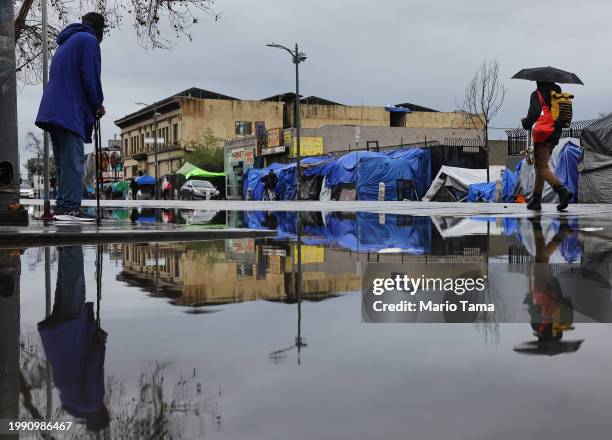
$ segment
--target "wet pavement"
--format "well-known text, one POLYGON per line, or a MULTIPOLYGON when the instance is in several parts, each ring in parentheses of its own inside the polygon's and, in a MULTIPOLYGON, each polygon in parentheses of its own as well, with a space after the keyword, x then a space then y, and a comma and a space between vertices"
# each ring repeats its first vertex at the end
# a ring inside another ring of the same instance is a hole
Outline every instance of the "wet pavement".
POLYGON ((224 240, 161 242, 153 241, 91 245, 1 249, 0 346, 0 418, 72 420, 78 422, 66 438, 84 438, 88 431, 102 430, 110 438, 312 439, 399 438, 438 439, 609 438, 612 385, 609 380, 612 295, 610 276, 612 222, 607 219, 548 215, 535 218, 487 216, 413 216, 377 213, 331 212, 213 211, 121 208, 105 210, 105 218, 120 225, 174 225, 269 231, 270 237, 240 237, 224 240), (373 268, 390 267, 395 271, 427 266, 432 271, 455 264, 467 264, 490 276, 492 301, 500 308, 494 313, 479 312, 466 316, 436 315, 434 323, 362 324, 362 283, 373 268), (542 306, 535 288, 542 266, 559 286, 551 303, 542 306), (546 326, 542 318, 552 303, 552 325, 546 326), (571 283, 595 280, 588 292, 571 283), (519 309, 526 319, 510 314, 519 309))

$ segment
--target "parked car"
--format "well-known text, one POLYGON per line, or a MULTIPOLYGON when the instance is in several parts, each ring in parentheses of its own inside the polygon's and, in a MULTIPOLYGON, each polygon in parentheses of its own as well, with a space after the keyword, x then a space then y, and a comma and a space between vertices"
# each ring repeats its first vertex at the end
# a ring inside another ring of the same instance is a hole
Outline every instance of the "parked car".
POLYGON ((181 200, 210 199, 217 199, 221 193, 217 189, 211 182, 203 180, 189 180, 182 186, 179 195, 181 200))
POLYGON ((27 198, 31 199, 35 198, 34 190, 33 189, 28 183, 24 182, 20 184, 20 198, 27 198))

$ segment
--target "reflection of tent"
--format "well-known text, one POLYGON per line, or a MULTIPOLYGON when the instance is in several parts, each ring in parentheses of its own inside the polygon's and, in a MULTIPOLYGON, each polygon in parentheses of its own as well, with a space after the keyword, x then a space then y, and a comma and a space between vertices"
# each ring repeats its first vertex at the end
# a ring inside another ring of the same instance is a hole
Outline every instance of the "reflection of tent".
MULTIPOLYGON (((337 213, 325 214, 325 221, 313 222, 302 220, 303 226, 302 243, 313 245, 323 245, 345 249, 357 252, 376 252, 381 253, 388 252, 421 255, 430 253, 432 241, 431 232, 431 219, 427 217, 410 217, 386 214, 384 224, 380 224, 378 213, 359 213, 347 217, 337 213)), ((297 214, 293 212, 278 212, 274 213, 256 212, 245 212, 245 223, 248 228, 257 229, 277 229, 277 239, 289 239, 293 240, 297 239, 297 214)))
MULTIPOLYGON (((549 163, 551 168, 557 176, 561 182, 565 185, 576 195, 573 201, 577 201, 578 187, 578 163, 580 155, 580 140, 576 139, 561 139, 558 145, 553 149, 549 163)), ((527 199, 531 199, 533 188, 535 171, 533 166, 526 163, 525 158, 516 166, 516 183, 512 194, 516 196, 520 194, 525 195, 527 199)), ((558 197, 551 187, 545 182, 543 193, 542 201, 548 203, 557 203, 558 197)))
MULTIPOLYGON (((438 200, 445 201, 463 201, 467 196, 470 185, 485 182, 487 181, 487 173, 486 169, 473 169, 442 166, 436 177, 422 200, 425 201, 434 201, 438 200)), ((500 178, 501 172, 505 167, 497 166, 490 166, 490 182, 494 182, 500 178)))
POLYGON ((156 181, 154 177, 152 176, 147 175, 143 175, 136 178, 135 182, 139 185, 155 185, 156 181))
POLYGON ((611 175, 612 167, 612 114, 587 127, 582 130, 582 147, 583 155, 578 166, 580 191, 579 198, 580 203, 612 203, 612 179, 611 175))
POLYGON ((186 178, 184 179, 189 179, 193 177, 202 177, 206 178, 215 177, 225 176, 225 172, 212 172, 204 170, 188 162, 186 162, 180 169, 175 172, 182 175, 186 178))
POLYGON ((114 182, 112 185, 112 191, 115 192, 122 192, 126 191, 129 187, 129 182, 125 181, 121 181, 117 182, 114 182))

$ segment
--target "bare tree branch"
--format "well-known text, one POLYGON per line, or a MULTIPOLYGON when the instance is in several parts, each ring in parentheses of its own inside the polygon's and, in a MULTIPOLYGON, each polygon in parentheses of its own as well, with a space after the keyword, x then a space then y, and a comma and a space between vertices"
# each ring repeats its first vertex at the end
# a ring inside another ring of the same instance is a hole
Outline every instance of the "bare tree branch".
MULTIPOLYGON (((90 11, 95 11, 104 15, 108 26, 106 33, 120 27, 126 18, 132 17, 132 26, 135 31, 139 45, 146 49, 169 49, 173 47, 176 39, 185 38, 192 39, 190 32, 191 27, 198 23, 200 14, 207 15, 217 21, 221 15, 213 10, 214 0, 47 0, 49 11, 48 41, 50 54, 55 50, 57 34, 69 23, 79 21, 81 16, 90 11), (174 39, 169 38, 173 35, 174 39)), ((17 14, 15 18, 15 38, 18 79, 21 85, 39 83, 42 77, 42 30, 40 9, 41 0, 7 0, 14 1, 17 14)))

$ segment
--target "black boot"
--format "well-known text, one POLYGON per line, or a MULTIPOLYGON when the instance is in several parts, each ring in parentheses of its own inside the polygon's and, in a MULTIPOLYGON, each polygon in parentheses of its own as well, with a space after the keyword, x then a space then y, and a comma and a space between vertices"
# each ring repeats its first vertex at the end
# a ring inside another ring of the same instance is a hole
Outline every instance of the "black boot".
POLYGON ((559 198, 559 203, 557 206, 557 211, 562 211, 566 209, 574 194, 567 189, 564 185, 560 185, 553 190, 558 194, 559 198))
POLYGON ((536 193, 534 192, 531 200, 527 207, 528 210, 537 211, 541 211, 542 209, 541 203, 542 193, 536 193))

